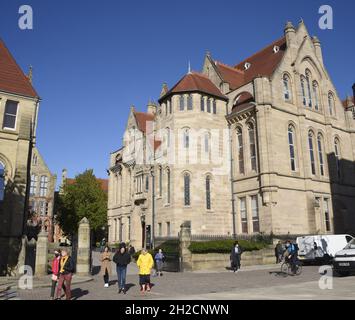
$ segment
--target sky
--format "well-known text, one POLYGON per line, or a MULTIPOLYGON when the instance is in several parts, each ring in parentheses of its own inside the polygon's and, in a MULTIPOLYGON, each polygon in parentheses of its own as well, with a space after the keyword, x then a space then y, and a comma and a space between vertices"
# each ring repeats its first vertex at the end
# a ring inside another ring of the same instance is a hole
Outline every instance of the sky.
POLYGON ((322 43, 324 63, 341 98, 352 93, 351 87, 355 80, 355 2, 346 0, 249 1, 229 0, 210 1, 206 0, 149 0, 99 0, 0 0, 0 35, 23 70, 27 73, 29 65, 33 65, 33 83, 41 98, 37 138, 37 145, 51 171, 61 177, 62 168, 68 169, 68 176, 73 177, 86 169, 93 169, 97 177, 106 178, 110 153, 121 147, 123 134, 131 105, 144 112, 149 98, 157 101, 164 81, 171 88, 188 70, 189 60, 193 70, 201 70, 206 51, 210 51, 213 59, 234 65, 282 36, 286 21, 292 21, 295 26, 303 19, 310 34, 318 36, 322 43), (18 27, 19 7, 26 4, 33 8, 33 30, 22 30, 18 27), (333 7, 333 30, 321 30, 318 23, 320 18, 319 7, 325 4, 333 7))

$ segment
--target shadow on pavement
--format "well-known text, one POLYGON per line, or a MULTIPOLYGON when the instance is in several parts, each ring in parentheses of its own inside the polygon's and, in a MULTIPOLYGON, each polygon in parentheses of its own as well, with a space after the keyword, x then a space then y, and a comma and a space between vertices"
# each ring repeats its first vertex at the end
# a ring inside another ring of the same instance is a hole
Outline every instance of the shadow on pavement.
POLYGON ((89 291, 87 290, 83 290, 79 288, 77 288, 72 290, 72 300, 76 300, 81 297, 89 294, 89 291))

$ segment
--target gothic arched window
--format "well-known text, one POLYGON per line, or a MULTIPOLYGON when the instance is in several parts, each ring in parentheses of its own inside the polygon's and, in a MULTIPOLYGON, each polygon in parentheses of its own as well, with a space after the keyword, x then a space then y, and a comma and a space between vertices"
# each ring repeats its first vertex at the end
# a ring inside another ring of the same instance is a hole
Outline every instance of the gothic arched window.
POLYGON ((254 124, 250 123, 248 125, 249 140, 249 144, 251 169, 253 171, 257 171, 257 167, 256 150, 255 130, 254 124))
POLYGON ((312 175, 315 175, 316 173, 315 163, 314 146, 314 136, 312 132, 310 131, 308 135, 309 151, 310 157, 311 171, 312 175))
POLYGON ((171 178, 170 170, 168 167, 166 171, 167 181, 167 204, 170 204, 171 192, 171 180, 170 182, 171 178))
POLYGON ((307 89, 308 101, 308 105, 311 109, 312 107, 312 103, 311 86, 311 74, 309 70, 306 70, 306 75, 307 89))
POLYGON ((188 95, 187 104, 187 110, 192 110, 193 108, 193 98, 191 94, 188 95))
POLYGON ((184 95, 180 95, 179 98, 179 103, 180 111, 184 111, 185 105, 185 99, 184 95))
POLYGON ((325 175, 324 162, 323 143, 323 138, 321 134, 318 134, 317 139, 318 150, 319 166, 321 176, 323 176, 325 175))
POLYGON ((185 173, 184 176, 184 204, 185 206, 189 206, 191 202, 190 199, 190 175, 187 173, 185 173))
POLYGON ((288 130, 288 141, 289 145, 290 161, 291 169, 292 171, 296 171, 296 156, 295 137, 295 130, 293 126, 291 125, 289 125, 288 130))
POLYGON ((302 74, 301 79, 301 88, 302 98, 302 102, 304 106, 307 106, 306 89, 305 88, 306 84, 306 80, 304 76, 302 74))
POLYGON ((340 161, 341 157, 340 142, 338 138, 337 137, 334 141, 334 148, 336 164, 337 175, 339 179, 341 176, 341 172, 340 161))
POLYGON ((331 116, 334 115, 334 97, 332 93, 328 93, 328 101, 329 113, 331 116))
POLYGON ((291 88, 290 90, 291 85, 289 76, 286 74, 284 74, 283 77, 283 86, 284 100, 286 101, 290 101, 291 99, 291 88))
POLYGON ((244 166, 244 154, 243 141, 243 137, 242 130, 239 126, 237 129, 237 144, 238 156, 239 172, 240 174, 244 174, 245 173, 244 166))
POLYGON ((207 176, 206 179, 206 209, 209 210, 211 209, 211 180, 210 176, 207 176))
POLYGON ((313 90, 314 104, 315 110, 317 110, 317 112, 320 108, 319 96, 319 92, 318 83, 315 81, 314 80, 312 86, 313 90))

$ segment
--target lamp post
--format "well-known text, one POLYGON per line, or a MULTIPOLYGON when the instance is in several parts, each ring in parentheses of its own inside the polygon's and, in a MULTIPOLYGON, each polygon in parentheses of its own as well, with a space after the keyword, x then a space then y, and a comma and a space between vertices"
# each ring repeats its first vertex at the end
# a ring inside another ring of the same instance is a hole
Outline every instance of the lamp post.
POLYGON ((151 244, 153 250, 155 247, 155 179, 154 168, 155 167, 151 166, 151 173, 150 171, 152 178, 152 218, 151 237, 151 244))
POLYGON ((142 236, 142 248, 145 248, 145 216, 142 212, 140 219, 141 217, 142 236))

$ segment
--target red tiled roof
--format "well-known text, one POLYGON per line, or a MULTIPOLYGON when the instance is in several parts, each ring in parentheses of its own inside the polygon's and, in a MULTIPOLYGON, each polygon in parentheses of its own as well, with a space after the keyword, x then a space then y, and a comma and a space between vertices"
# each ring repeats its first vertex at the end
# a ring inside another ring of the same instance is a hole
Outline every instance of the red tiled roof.
POLYGON ((230 88, 233 90, 238 88, 248 83, 258 76, 265 76, 270 77, 273 73, 279 64, 285 52, 286 48, 286 40, 284 36, 282 38, 274 42, 266 47, 233 67, 228 66, 219 62, 216 62, 216 65, 223 79, 230 84, 230 88), (249 69, 245 70, 244 66, 246 62, 251 64, 249 69), (279 51, 275 53, 273 49, 275 46, 279 46, 279 51))
POLYGON ((25 96, 36 98, 38 97, 38 95, 28 79, 23 72, 14 59, 2 40, 0 38, 0 91, 2 91, 25 96))
POLYGON ((139 130, 140 130, 144 133, 146 133, 147 129, 147 122, 151 122, 154 121, 154 115, 146 113, 133 111, 135 112, 134 113, 137 123, 139 130))
MULTIPOLYGON (((96 178, 96 179, 100 184, 101 189, 105 192, 108 193, 108 180, 106 179, 96 178)), ((67 184, 70 185, 75 184, 76 180, 77 179, 67 178, 66 181, 67 184)))
POLYGON ((245 78, 245 83, 249 82, 259 75, 264 76, 271 76, 280 62, 285 52, 286 48, 286 38, 282 36, 282 38, 274 42, 265 48, 246 59, 235 66, 236 69, 243 71, 245 78), (250 68, 244 71, 244 66, 246 62, 251 64, 250 68), (279 46, 279 50, 276 54, 273 50, 274 46, 279 46))
POLYGON ((178 81, 178 83, 161 98, 158 100, 160 101, 167 96, 175 93, 192 92, 196 91, 212 95, 223 99, 227 99, 225 95, 222 94, 220 90, 216 87, 208 77, 202 74, 196 72, 192 72, 185 75, 182 79, 178 81))

